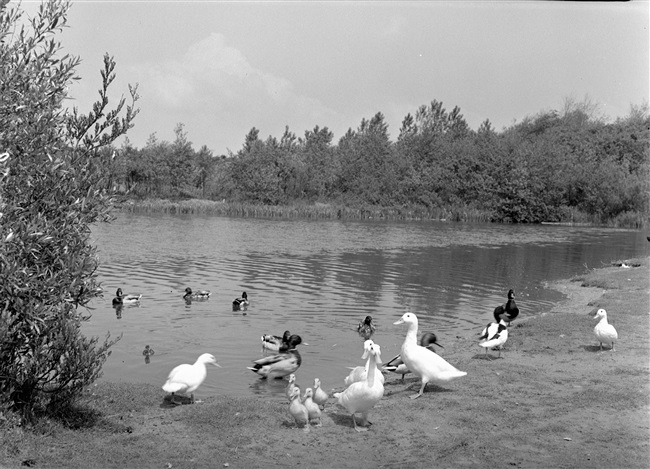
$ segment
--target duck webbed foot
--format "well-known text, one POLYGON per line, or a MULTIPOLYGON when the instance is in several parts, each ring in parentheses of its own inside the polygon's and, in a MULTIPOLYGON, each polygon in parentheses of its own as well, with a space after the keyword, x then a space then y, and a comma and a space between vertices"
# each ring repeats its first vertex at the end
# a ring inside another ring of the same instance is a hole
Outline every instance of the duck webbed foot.
POLYGON ((412 399, 416 399, 423 395, 425 388, 427 383, 423 383, 418 393, 409 397, 412 399))
POLYGON ((363 432, 368 431, 368 428, 363 426, 358 425, 354 414, 352 414, 353 423, 354 425, 354 429, 358 432, 363 432))

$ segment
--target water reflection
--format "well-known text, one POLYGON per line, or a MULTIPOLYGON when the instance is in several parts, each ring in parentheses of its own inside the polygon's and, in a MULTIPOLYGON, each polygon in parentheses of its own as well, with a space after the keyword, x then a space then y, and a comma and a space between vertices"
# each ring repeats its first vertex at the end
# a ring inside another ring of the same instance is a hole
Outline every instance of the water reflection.
POLYGON ((261 380, 246 367, 264 355, 259 342, 262 334, 291 330, 309 344, 300 350, 304 362, 295 375, 309 386, 317 376, 326 389, 341 386, 350 366, 359 365, 363 347, 357 331, 359 320, 371 315, 376 328, 373 338, 387 358, 398 355, 404 332, 392 324, 406 311, 417 313, 422 331, 435 331, 441 343, 455 335, 477 334, 491 319, 495 307, 505 302, 505 292, 514 288, 521 318, 547 311, 562 295, 544 288, 544 281, 565 278, 619 259, 647 254, 649 244, 642 232, 564 227, 471 225, 433 222, 371 222, 272 220, 208 217, 123 215, 113 223, 96 226, 92 234, 100 255, 99 279, 108 290, 146 291, 140 305, 112 308, 110 299, 92 303, 93 316, 83 327, 88 336, 123 335, 103 369, 105 378, 161 384, 175 363, 192 361, 204 351, 215 355, 224 369, 209 375, 200 389, 203 394, 219 393, 237 395, 247 391, 279 399, 286 383, 261 380), (187 285, 198 285, 212 292, 209 301, 182 301, 187 285), (156 359, 142 364, 142 343, 156 350, 156 359), (252 300, 243 308, 233 309, 233 298, 242 298, 244 290, 252 300), (129 233, 129 243, 123 244, 125 231, 129 233))

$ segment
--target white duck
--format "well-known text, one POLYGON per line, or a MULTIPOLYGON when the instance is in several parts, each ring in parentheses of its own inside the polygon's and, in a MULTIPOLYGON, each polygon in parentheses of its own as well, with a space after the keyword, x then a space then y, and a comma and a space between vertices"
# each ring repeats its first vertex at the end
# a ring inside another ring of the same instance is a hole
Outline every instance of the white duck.
POLYGON ((321 411, 319 405, 314 402, 313 397, 313 392, 312 388, 307 388, 303 397, 302 402, 306 408, 308 412, 308 418, 310 423, 316 421, 318 422, 314 425, 318 427, 322 426, 321 417, 321 411))
POLYGON ((366 380, 353 383, 344 391, 340 393, 335 393, 334 396, 338 400, 338 404, 351 413, 355 430, 359 432, 368 431, 368 412, 383 398, 384 387, 378 377, 381 374, 376 365, 381 363, 381 354, 379 345, 372 343, 367 350, 364 351, 362 358, 370 358, 369 367, 366 380), (355 413, 361 413, 360 427, 355 419, 355 413))
POLYGON ((303 426, 303 430, 306 432, 310 432, 309 423, 309 414, 307 409, 301 401, 300 396, 300 389, 296 387, 292 390, 290 401, 289 412, 292 416, 296 422, 297 426, 303 426))
POLYGON ((618 337, 617 332, 613 325, 609 324, 607 318, 607 313, 605 309, 599 309, 593 319, 600 319, 594 329, 594 333, 600 344, 600 350, 603 351, 603 343, 611 345, 611 351, 614 351, 614 344, 618 337))
POLYGON ((315 403, 319 405, 322 410, 329 399, 329 395, 321 387, 321 383, 319 378, 315 378, 314 382, 313 399, 315 403))
POLYGON ((460 377, 465 376, 467 373, 457 369, 441 357, 430 350, 417 344, 418 319, 414 313, 405 313, 394 325, 404 324, 408 324, 408 328, 405 340, 401 349, 401 355, 404 362, 409 370, 421 378, 422 385, 418 393, 410 397, 413 399, 420 397, 423 393, 427 383, 432 382, 439 385, 460 377))
MULTIPOLYGON (((350 371, 348 375, 344 380, 345 385, 348 386, 355 382, 363 381, 366 380, 370 361, 370 356, 368 356, 365 366, 349 367, 350 371)), ((370 338, 364 342, 364 355, 366 351, 367 352, 374 343, 370 338)), ((383 385, 385 381, 385 377, 381 374, 379 374, 378 378, 383 385)))
POLYGON ((500 319, 499 323, 495 322, 489 323, 482 331, 479 340, 484 340, 478 345, 485 348, 486 357, 490 358, 487 354, 488 350, 498 348, 500 357, 502 347, 508 339, 508 331, 505 319, 500 319))
POLYGON ((206 364, 210 363, 220 368, 214 356, 208 353, 201 354, 193 365, 183 364, 176 366, 169 374, 166 382, 162 387, 163 390, 172 394, 171 404, 181 404, 175 400, 175 394, 179 393, 183 394, 190 393, 191 402, 194 403, 194 397, 193 392, 200 386, 207 376, 206 364))
MULTIPOLYGON (((411 372, 404 363, 400 355, 398 354, 381 368, 382 370, 388 372, 393 372, 401 375, 402 383, 404 380, 404 376, 411 372)), ((419 341, 420 345, 434 351, 433 345, 436 345, 442 348, 445 348, 437 342, 437 336, 433 333, 424 333, 419 341)))

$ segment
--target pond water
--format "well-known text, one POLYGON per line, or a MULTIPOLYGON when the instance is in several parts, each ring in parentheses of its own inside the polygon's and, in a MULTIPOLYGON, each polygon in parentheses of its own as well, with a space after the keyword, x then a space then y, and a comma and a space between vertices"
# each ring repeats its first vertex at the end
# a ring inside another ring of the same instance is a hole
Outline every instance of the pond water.
POLYGON ((206 381, 195 394, 197 398, 213 395, 261 395, 282 400, 286 381, 263 380, 245 367, 262 355, 260 336, 265 333, 281 335, 286 328, 309 344, 298 346, 304 362, 296 373, 298 384, 308 388, 318 376, 326 389, 342 386, 349 367, 361 364, 362 344, 355 327, 367 315, 373 316, 378 328, 373 340, 380 344, 385 362, 399 352, 406 328, 392 325, 406 310, 418 315, 421 332, 435 332, 443 346, 446 338, 477 333, 490 320, 494 307, 505 302, 507 289, 514 288, 522 317, 541 313, 563 297, 558 292, 544 288, 546 282, 568 277, 619 260, 648 255, 650 245, 643 231, 547 225, 511 225, 422 222, 251 219, 210 216, 185 216, 120 214, 116 221, 94 227, 92 237, 102 263, 98 274, 106 295, 90 304, 91 319, 83 325, 85 335, 121 337, 103 368, 105 380, 163 384, 170 370, 179 363, 193 363, 202 352, 213 353, 222 368, 209 367, 206 381), (143 293, 141 305, 115 310, 110 303, 118 286, 126 293, 143 293), (186 287, 211 290, 211 299, 186 304, 181 297, 186 287), (245 312, 232 310, 232 300, 246 290, 251 304, 245 312), (147 344, 156 352, 147 363, 142 352, 147 344))

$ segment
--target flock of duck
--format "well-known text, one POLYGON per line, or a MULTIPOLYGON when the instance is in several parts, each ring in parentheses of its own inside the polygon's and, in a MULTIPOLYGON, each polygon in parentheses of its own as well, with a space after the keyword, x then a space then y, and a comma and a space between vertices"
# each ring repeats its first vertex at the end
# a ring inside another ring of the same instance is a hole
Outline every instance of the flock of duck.
MULTIPOLYGON (((444 348, 433 333, 424 333, 418 341, 418 319, 415 314, 408 312, 393 324, 408 326, 400 354, 383 365, 380 346, 371 339, 376 329, 372 316, 367 316, 357 327, 358 336, 364 339, 362 360, 366 360, 365 365, 352 368, 344 381, 346 386, 345 390, 331 394, 337 404, 351 415, 354 428, 359 432, 366 431, 371 424, 368 420, 368 413, 384 395, 384 371, 400 374, 403 382, 405 374, 412 373, 419 377, 421 384, 420 390, 409 398, 414 399, 422 396, 428 383, 440 385, 467 375, 448 362, 434 351, 434 346, 444 348)), ((302 364, 302 359, 296 347, 303 342, 301 337, 286 330, 282 336, 267 334, 261 336, 263 349, 276 353, 254 360, 249 369, 264 379, 279 379, 288 377, 286 395, 289 401, 289 412, 298 426, 308 433, 310 425, 321 426, 321 413, 330 397, 321 387, 320 379, 315 378, 313 388, 307 388, 303 394, 296 382, 295 373, 302 364)), ((183 364, 173 368, 161 389, 171 394, 170 402, 177 405, 183 402, 180 395, 190 395, 190 402, 195 402, 193 393, 207 377, 207 363, 220 367, 212 353, 201 354, 193 365, 183 364)), ((513 289, 508 291, 506 303, 495 308, 493 313, 494 321, 489 323, 480 333, 479 345, 485 349, 487 359, 491 359, 487 350, 499 350, 499 357, 508 337, 508 326, 519 314, 513 289)), ((593 331, 602 348, 604 344, 609 344, 612 351, 618 336, 614 327, 607 322, 607 312, 599 308, 594 319, 600 320, 593 331)), ((141 295, 125 295, 118 288, 116 300, 123 302, 140 301, 141 295)), ((246 292, 233 301, 233 309, 243 308, 249 304, 246 292)), ((194 292, 188 287, 185 293, 195 299, 209 299, 210 291, 194 292)))

